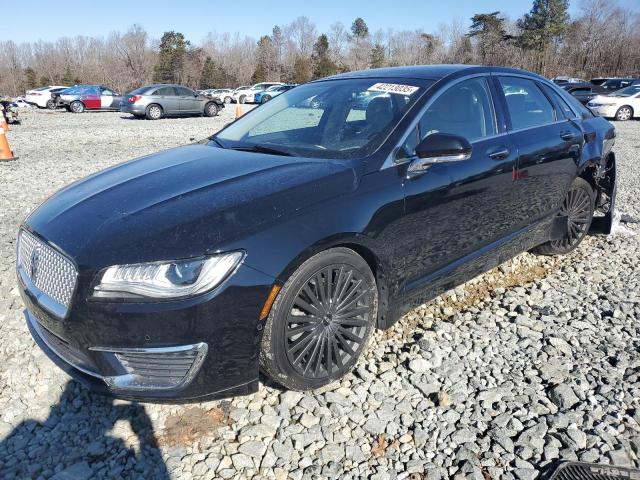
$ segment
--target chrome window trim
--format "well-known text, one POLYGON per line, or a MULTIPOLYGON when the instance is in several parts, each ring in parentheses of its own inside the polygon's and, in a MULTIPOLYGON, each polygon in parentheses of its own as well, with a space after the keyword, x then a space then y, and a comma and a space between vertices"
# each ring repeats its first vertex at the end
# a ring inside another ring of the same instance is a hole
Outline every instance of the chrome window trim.
MULTIPOLYGON (((415 116, 410 125, 401 139, 392 149, 380 168, 382 170, 411 162, 416 157, 408 157, 404 159, 394 159, 397 153, 407 140, 410 135, 416 127, 428 109, 438 98, 452 87, 464 81, 482 77, 487 78, 491 77, 491 72, 484 72, 480 73, 470 74, 447 83, 444 88, 431 97, 415 116)), ((497 123, 495 100, 491 91, 491 87, 489 81, 487 81, 487 87, 492 109, 494 124, 497 133, 499 129, 497 123)), ((502 132, 475 140, 470 144, 472 145, 477 142, 484 141, 488 139, 504 135, 508 132, 502 132)))

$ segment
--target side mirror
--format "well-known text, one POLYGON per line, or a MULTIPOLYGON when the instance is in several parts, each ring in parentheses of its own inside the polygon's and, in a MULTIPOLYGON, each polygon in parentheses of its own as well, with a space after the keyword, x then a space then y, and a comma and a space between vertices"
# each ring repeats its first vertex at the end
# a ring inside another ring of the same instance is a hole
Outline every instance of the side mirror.
POLYGON ((416 148, 416 154, 417 158, 410 163, 407 173, 409 177, 425 172, 431 165, 443 163, 447 163, 467 160, 471 157, 472 151, 472 146, 465 138, 460 136, 442 133, 434 133, 424 138, 416 148))

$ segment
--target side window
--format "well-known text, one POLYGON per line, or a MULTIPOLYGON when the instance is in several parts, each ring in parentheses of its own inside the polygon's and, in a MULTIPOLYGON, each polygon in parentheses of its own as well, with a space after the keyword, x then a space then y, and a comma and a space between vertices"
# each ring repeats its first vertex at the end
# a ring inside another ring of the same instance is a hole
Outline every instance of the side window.
POLYGON ((191 90, 187 88, 183 87, 175 87, 176 90, 178 95, 183 96, 193 96, 194 94, 195 93, 191 90))
POLYGON ((175 95, 174 88, 172 87, 164 87, 157 89, 154 93, 154 95, 163 96, 173 96, 175 95))
POLYGON ((414 154, 417 144, 427 136, 434 133, 446 133, 461 136, 472 142, 494 135, 497 131, 494 111, 489 88, 485 78, 480 77, 463 81, 453 86, 436 98, 419 121, 417 129, 411 133, 400 152, 400 156, 410 156, 414 154))
POLYGON ((513 130, 521 129, 539 126, 550 123, 555 122, 555 112, 553 107, 547 98, 537 86, 534 81, 518 77, 500 77, 500 82, 505 96, 513 130))
POLYGON ((564 98, 557 92, 552 88, 542 83, 542 87, 547 94, 549 96, 554 99, 561 109, 565 117, 569 119, 577 118, 577 115, 564 98))
POLYGON ((114 94, 114 92, 110 90, 105 88, 104 90, 103 88, 101 94, 107 96, 113 96, 114 94))

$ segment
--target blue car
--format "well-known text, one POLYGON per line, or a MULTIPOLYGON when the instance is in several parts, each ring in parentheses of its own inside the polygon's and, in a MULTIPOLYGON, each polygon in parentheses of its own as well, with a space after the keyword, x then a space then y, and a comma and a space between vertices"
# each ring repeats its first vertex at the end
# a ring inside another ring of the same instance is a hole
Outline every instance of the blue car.
POLYGON ((254 103, 264 103, 268 101, 272 98, 291 89, 297 85, 293 84, 285 84, 283 85, 275 85, 270 87, 266 90, 256 93, 254 99, 254 103))

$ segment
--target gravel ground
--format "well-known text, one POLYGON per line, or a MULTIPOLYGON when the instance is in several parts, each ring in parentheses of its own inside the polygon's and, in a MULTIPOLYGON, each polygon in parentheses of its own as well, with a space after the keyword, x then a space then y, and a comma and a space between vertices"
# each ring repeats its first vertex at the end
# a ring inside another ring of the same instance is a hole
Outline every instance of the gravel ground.
MULTIPOLYGON (((176 406, 116 402, 87 392, 60 372, 32 342, 24 322, 14 276, 15 233, 24 216, 54 191, 75 179, 130 158, 203 138, 233 117, 233 107, 219 117, 163 120, 155 122, 123 119, 116 113, 26 112, 21 125, 13 127, 8 137, 20 160, 0 165, 0 419, 0 477, 75 479, 102 478, 369 478, 373 479, 414 478, 532 479, 554 459, 568 459, 638 466, 640 455, 640 274, 640 235, 590 236, 576 252, 564 258, 546 258, 525 254, 406 315, 392 330, 376 333, 369 350, 353 373, 327 389, 305 394, 264 386, 255 395, 224 401, 176 406)), ((619 208, 640 219, 640 122, 618 123, 619 208)), ((626 227, 640 232, 637 223, 626 227)))

